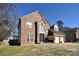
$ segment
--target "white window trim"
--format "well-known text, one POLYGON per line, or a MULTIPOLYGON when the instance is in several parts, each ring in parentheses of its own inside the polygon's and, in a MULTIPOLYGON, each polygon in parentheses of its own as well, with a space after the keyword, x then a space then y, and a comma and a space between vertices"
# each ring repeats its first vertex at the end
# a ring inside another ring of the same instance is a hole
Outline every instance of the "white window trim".
POLYGON ((31 39, 26 40, 29 42, 33 41, 33 34, 31 33, 27 34, 26 35, 26 39, 27 39, 27 35, 29 35, 29 39, 30 37, 30 35, 32 35, 32 39, 31 39))
POLYGON ((43 24, 39 23, 38 27, 39 29, 39 33, 45 33, 45 28, 43 24), (40 24, 41 26, 42 24, 44 29, 42 30, 40 30, 40 24))

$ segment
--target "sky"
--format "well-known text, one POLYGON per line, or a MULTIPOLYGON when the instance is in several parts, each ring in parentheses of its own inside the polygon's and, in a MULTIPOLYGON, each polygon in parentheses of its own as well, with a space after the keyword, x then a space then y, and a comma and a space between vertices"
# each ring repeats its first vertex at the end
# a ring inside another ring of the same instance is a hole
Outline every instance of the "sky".
POLYGON ((24 3, 26 4, 22 3, 17 3, 19 4, 14 4, 16 7, 16 9, 15 9, 18 16, 21 17, 28 14, 37 10, 40 10, 38 11, 42 14, 41 15, 45 17, 45 18, 49 23, 51 25, 55 24, 58 20, 62 20, 64 23, 64 27, 73 27, 71 28, 75 27, 79 27, 79 4, 75 3, 76 4, 71 3, 73 4, 69 4, 65 3, 66 4, 62 3, 64 4, 60 3, 24 3))

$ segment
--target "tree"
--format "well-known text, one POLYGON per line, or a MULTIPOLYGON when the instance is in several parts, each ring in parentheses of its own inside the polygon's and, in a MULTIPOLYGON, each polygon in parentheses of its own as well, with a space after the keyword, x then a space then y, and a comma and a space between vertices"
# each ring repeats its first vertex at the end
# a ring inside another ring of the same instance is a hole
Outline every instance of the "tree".
POLYGON ((13 10, 14 10, 14 6, 11 4, 7 4, 1 3, 0 6, 0 38, 1 36, 0 40, 1 38, 2 40, 7 39, 7 38, 10 34, 10 30, 9 27, 12 23, 11 24, 12 19, 11 21, 12 18, 11 18, 13 10))
POLYGON ((62 30, 64 22, 60 20, 59 19, 56 23, 58 24, 60 32, 62 30))

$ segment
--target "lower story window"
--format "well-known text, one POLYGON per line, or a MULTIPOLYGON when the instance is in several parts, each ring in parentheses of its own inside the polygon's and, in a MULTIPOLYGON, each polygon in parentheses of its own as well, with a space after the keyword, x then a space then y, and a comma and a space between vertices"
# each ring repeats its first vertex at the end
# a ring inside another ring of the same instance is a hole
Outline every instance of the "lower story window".
POLYGON ((32 41, 33 39, 33 35, 31 34, 27 34, 26 37, 27 41, 32 41))

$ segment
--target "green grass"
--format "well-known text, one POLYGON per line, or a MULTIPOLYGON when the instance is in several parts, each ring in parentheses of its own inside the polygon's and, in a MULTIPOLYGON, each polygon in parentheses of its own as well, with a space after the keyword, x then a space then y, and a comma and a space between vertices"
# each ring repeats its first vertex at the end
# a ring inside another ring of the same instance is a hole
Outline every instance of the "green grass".
POLYGON ((1 45, 0 48, 0 56, 64 56, 75 55, 79 55, 79 50, 78 52, 79 48, 79 44, 75 43, 63 44, 53 44, 49 43, 51 44, 45 43, 47 44, 32 44, 34 45, 30 44, 32 45, 20 46, 11 46, 1 45))

